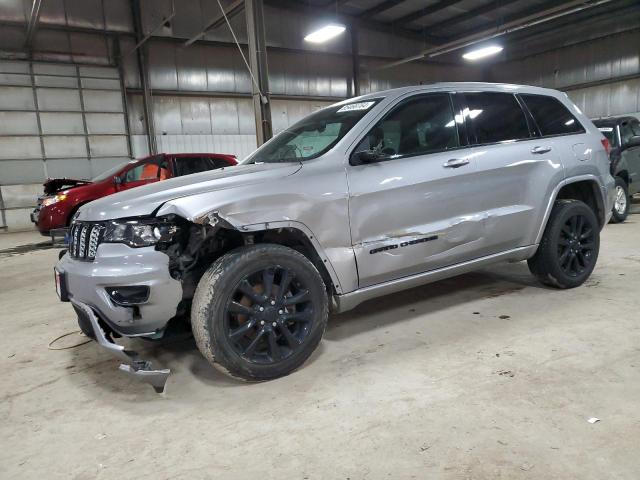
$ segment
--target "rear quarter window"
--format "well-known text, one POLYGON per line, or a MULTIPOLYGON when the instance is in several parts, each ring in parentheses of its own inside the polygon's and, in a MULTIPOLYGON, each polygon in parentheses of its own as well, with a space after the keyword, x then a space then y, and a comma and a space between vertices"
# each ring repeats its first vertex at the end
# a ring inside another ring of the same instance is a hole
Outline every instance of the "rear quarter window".
POLYGON ((549 96, 529 94, 521 94, 520 96, 529 110, 540 131, 543 136, 563 135, 568 134, 584 133, 585 130, 576 117, 557 99, 549 96))

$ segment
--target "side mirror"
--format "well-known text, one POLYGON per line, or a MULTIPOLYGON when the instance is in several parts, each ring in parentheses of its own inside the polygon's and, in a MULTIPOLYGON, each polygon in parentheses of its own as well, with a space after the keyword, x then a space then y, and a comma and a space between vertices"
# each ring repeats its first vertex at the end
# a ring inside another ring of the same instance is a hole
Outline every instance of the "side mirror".
POLYGON ((122 177, 118 176, 117 176, 113 178, 113 184, 117 186, 122 184, 123 182, 123 181, 122 177))
POLYGON ((632 136, 625 145, 625 148, 635 147, 640 146, 640 136, 632 136))
POLYGON ((373 163, 380 161, 384 156, 373 150, 365 150, 363 151, 356 152, 352 155, 352 159, 351 163, 354 165, 357 165, 373 163))

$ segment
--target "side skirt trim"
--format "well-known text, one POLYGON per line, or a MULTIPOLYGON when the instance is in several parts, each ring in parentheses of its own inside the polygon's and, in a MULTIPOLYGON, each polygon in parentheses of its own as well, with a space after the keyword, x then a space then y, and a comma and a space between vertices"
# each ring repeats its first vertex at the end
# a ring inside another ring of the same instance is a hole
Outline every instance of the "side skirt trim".
POLYGON ((538 246, 537 244, 517 248, 450 266, 414 275, 367 287, 345 294, 334 296, 332 308, 333 313, 341 313, 352 309, 364 301, 440 280, 473 271, 483 266, 503 261, 521 261, 533 256, 538 246))

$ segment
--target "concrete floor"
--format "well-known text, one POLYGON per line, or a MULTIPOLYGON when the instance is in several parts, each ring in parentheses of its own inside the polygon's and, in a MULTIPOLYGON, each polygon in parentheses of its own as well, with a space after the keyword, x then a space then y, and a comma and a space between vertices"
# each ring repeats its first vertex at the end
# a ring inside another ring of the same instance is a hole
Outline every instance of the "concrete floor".
MULTIPOLYGON (((91 343, 73 349, 54 351, 46 347, 55 337, 78 329, 70 306, 57 301, 52 284, 52 267, 57 257, 57 249, 6 251, 8 247, 43 241, 34 234, 0 235, 0 364, 2 371, 0 413, 0 478, 92 479, 96 478, 213 479, 275 478, 344 479, 410 478, 425 479, 637 479, 640 471, 640 322, 640 214, 621 225, 610 225, 603 231, 601 256, 593 276, 583 287, 569 291, 550 290, 535 283, 524 263, 499 266, 372 301, 349 313, 332 317, 320 349, 303 368, 286 378, 260 384, 243 384, 226 378, 208 366, 190 340, 173 341, 163 346, 140 341, 132 342, 160 365, 174 370, 164 396, 116 371, 118 363, 91 343), (600 418, 598 424, 587 423, 590 417, 600 418)), ((76 334, 55 345, 64 346, 83 339, 76 334)))

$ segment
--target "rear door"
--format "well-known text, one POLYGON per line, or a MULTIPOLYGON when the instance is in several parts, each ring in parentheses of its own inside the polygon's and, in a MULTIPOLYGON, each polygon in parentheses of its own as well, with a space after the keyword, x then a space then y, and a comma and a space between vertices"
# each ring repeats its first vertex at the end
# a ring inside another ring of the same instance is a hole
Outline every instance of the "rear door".
POLYGON ((176 176, 183 176, 215 169, 230 165, 227 162, 216 158, 202 155, 182 156, 183 155, 174 157, 174 171, 176 176))
POLYGON ((640 146, 627 146, 632 137, 640 136, 640 123, 636 119, 623 122, 620 126, 620 132, 622 148, 624 149, 622 153, 627 165, 629 177, 629 193, 634 194, 640 192, 640 146))
POLYGON ((467 193, 474 187, 476 172, 475 159, 468 155, 459 139, 457 118, 462 119, 460 111, 456 116, 450 94, 443 92, 415 95, 401 100, 370 129, 353 150, 347 170, 349 189, 349 207, 352 241, 356 257, 360 287, 367 286, 458 263, 473 258, 477 242, 483 237, 482 219, 478 217, 475 198, 467 193), (355 154, 362 151, 373 152, 381 158, 371 163, 360 163, 355 154))
POLYGON ((515 94, 507 92, 482 92, 463 92, 464 116, 468 127, 471 147, 470 152, 475 161, 478 172, 468 192, 477 202, 476 208, 484 218, 484 233, 477 250, 477 257, 493 254, 534 243, 552 187, 558 184, 563 178, 562 166, 558 159, 552 140, 541 138, 531 118, 515 94))

